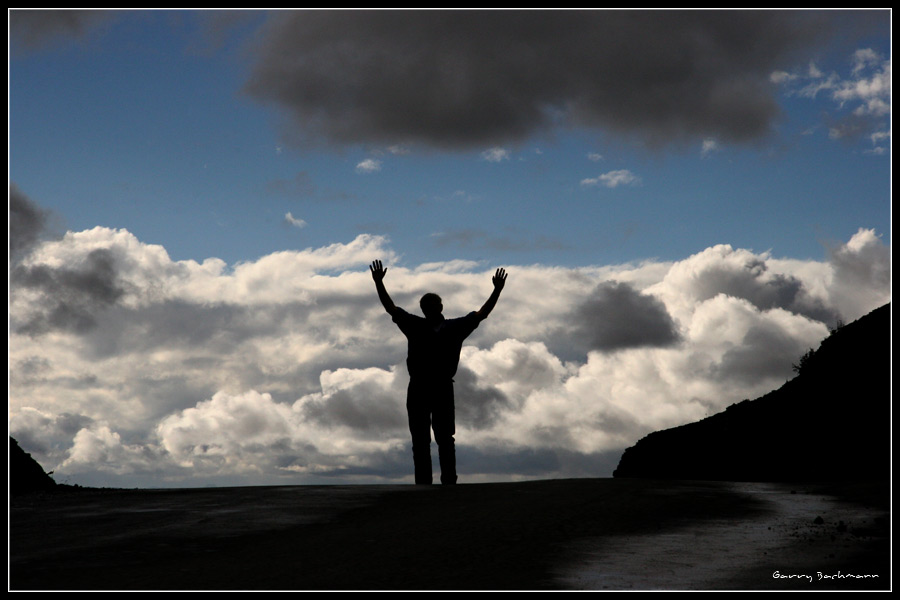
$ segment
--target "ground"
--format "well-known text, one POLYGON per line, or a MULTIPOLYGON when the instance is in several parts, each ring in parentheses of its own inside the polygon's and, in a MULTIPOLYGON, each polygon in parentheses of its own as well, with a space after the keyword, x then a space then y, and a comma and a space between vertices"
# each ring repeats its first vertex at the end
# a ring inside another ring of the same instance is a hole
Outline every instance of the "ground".
POLYGON ((777 484, 626 479, 574 479, 452 486, 296 486, 163 490, 99 490, 73 489, 14 498, 10 506, 10 589, 233 590, 439 590, 656 589, 791 590, 890 589, 889 483, 777 484))

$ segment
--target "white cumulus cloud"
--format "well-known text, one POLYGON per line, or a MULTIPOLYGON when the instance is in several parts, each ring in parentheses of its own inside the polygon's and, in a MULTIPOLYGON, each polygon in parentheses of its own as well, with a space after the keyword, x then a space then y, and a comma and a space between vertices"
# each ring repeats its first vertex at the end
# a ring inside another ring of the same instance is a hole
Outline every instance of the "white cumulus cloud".
POLYGON ((510 154, 507 149, 500 147, 494 147, 482 152, 481 155, 482 159, 491 162, 501 162, 510 158, 510 154))
POLYGON ((359 173, 364 173, 364 174, 377 172, 381 170, 382 166, 382 162, 376 159, 368 158, 359 162, 356 167, 356 171, 359 173))
POLYGON ((636 185, 640 183, 640 178, 628 170, 614 170, 600 175, 594 178, 587 178, 582 180, 581 184, 585 186, 591 186, 602 185, 606 187, 613 188, 625 185, 636 185))
POLYGON ((293 216, 291 212, 285 213, 285 221, 289 224, 298 228, 303 228, 308 224, 304 220, 293 216))
MULTIPOLYGON (((410 480, 411 466, 405 413, 406 341, 378 301, 367 264, 380 257, 389 268, 386 284, 396 304, 414 312, 425 290, 441 294, 448 317, 476 310, 491 292, 491 269, 466 260, 406 266, 383 237, 363 235, 342 244, 275 253, 230 267, 219 260, 173 261, 161 247, 143 243, 128 231, 99 228, 36 244, 10 277, 9 430, 44 466, 66 480, 104 485, 183 485, 201 482, 249 483, 410 480)), ((890 250, 873 230, 862 229, 820 261, 786 259, 726 245, 714 246, 678 261, 571 268, 537 265, 508 265, 509 279, 495 311, 467 340, 456 381, 460 472, 471 481, 543 476, 609 475, 620 452, 650 431, 689 422, 774 389, 793 375, 791 367, 808 348, 816 346, 839 320, 849 322, 890 300, 890 250)))

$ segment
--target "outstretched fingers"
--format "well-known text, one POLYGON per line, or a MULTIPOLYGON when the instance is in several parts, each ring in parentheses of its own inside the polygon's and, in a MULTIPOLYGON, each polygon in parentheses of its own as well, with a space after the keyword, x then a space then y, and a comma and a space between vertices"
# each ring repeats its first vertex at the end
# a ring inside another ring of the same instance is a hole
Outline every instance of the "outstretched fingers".
POLYGON ((498 268, 495 273, 492 279, 493 282, 496 287, 502 287, 505 283, 507 276, 507 274, 503 268, 498 268))
POLYGON ((370 266, 370 271, 374 279, 378 280, 383 279, 386 273, 387 269, 383 268, 382 262, 379 260, 374 260, 370 266))

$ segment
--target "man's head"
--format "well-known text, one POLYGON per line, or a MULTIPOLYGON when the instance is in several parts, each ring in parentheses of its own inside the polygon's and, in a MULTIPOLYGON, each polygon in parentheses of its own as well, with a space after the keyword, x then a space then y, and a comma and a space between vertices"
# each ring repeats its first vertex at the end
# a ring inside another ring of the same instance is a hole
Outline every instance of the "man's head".
POLYGON ((443 308, 441 297, 433 293, 426 293, 420 300, 420 307, 426 318, 432 318, 441 316, 443 308))

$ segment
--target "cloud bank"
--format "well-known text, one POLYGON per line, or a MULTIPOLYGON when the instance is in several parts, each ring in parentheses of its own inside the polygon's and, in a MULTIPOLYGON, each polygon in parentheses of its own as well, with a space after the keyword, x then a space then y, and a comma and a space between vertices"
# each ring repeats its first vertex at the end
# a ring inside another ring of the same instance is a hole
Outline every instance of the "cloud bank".
MULTIPOLYGON (((480 306, 489 293, 493 265, 456 262, 419 265, 404 263, 386 238, 368 235, 324 247, 282 252, 230 266, 220 260, 172 261, 163 247, 143 243, 128 231, 100 227, 41 242, 38 219, 16 218, 11 233, 24 257, 10 265, 10 431, 58 480, 93 485, 165 485, 409 481, 411 460, 405 417, 405 340, 378 303, 367 265, 378 257, 390 268, 386 283, 396 303, 413 311, 424 290, 441 294, 447 314, 462 314, 480 306)), ((809 347, 816 347, 838 320, 851 321, 890 299, 890 251, 874 231, 863 229, 820 261, 783 259, 727 245, 709 247, 678 261, 565 268, 541 265, 504 265, 511 275, 497 308, 466 343, 457 380, 459 467, 465 481, 610 475, 622 450, 650 431, 692 421, 776 388, 792 376, 791 366, 809 347)), ((25 216, 42 213, 18 190, 11 208, 25 216)))

